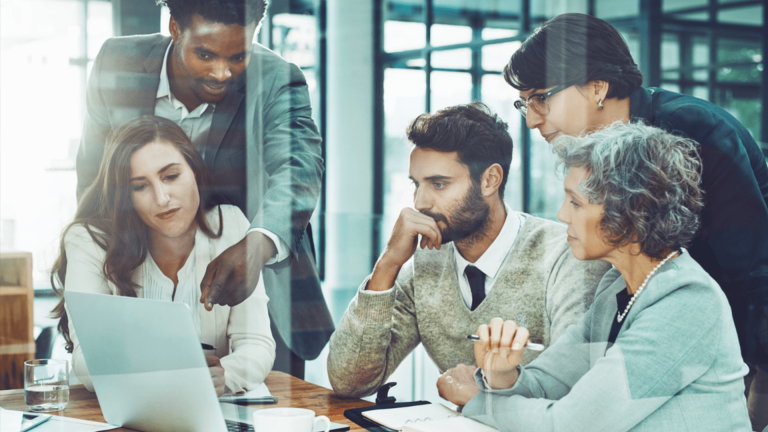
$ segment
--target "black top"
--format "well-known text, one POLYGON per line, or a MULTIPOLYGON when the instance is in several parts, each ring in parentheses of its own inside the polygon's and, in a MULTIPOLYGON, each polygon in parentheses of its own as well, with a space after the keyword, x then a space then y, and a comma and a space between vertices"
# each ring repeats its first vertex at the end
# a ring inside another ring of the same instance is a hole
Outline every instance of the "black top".
POLYGON ((633 295, 629 294, 625 288, 618 293, 616 295, 617 304, 618 312, 614 318, 612 326, 609 335, 608 339, 608 343, 611 344, 615 343, 615 341, 623 323, 626 321, 626 315, 620 324, 618 321, 618 315, 624 312, 625 309, 631 299, 633 295))
POLYGON ((693 97, 659 89, 639 87, 630 97, 630 114, 633 120, 640 120, 680 136, 691 138, 699 143, 703 166, 702 186, 705 193, 706 204, 702 214, 702 227, 688 249, 691 255, 721 286, 729 300, 739 337, 743 358, 768 368, 768 354, 760 345, 757 331, 761 312, 768 313, 768 168, 764 154, 746 128, 726 111, 709 102, 693 97))

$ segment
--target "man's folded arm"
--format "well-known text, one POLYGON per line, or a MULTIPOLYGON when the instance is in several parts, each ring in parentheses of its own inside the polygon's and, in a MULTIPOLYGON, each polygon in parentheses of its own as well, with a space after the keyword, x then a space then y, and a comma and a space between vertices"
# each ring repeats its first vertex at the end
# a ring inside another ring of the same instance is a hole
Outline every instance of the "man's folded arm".
POLYGON ((420 343, 412 295, 412 260, 401 269, 398 280, 392 289, 380 292, 365 290, 370 277, 363 282, 331 338, 327 367, 331 384, 336 394, 349 397, 361 397, 373 394, 383 384, 407 355, 420 343))

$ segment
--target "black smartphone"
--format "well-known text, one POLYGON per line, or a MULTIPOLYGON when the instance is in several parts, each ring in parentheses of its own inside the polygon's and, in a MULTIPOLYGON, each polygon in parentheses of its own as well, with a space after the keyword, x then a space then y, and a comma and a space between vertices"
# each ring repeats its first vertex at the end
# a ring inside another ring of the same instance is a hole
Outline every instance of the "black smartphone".
POLYGON ((51 417, 50 415, 42 414, 28 413, 24 413, 22 418, 22 422, 20 432, 28 431, 45 422, 49 420, 51 417))

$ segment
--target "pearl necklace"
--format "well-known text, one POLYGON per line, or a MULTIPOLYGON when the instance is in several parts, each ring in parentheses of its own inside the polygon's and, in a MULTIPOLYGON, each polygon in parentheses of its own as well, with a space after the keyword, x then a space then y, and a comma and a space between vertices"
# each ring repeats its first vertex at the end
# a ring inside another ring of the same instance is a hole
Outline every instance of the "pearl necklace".
POLYGON ((628 313, 628 312, 638 296, 639 296, 652 276, 670 259, 671 259, 673 255, 677 253, 677 251, 673 251, 656 266, 648 275, 645 280, 638 289, 632 297, 626 307, 623 313, 619 313, 617 317, 618 322, 621 323, 628 313))

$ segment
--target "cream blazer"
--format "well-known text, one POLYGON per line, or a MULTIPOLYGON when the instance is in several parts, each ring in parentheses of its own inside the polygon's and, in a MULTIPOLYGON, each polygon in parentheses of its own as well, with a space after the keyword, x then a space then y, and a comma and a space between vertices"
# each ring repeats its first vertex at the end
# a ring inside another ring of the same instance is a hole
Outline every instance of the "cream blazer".
MULTIPOLYGON (((226 386, 234 392, 252 389, 263 381, 273 366, 275 355, 275 343, 271 333, 267 307, 268 298, 261 277, 256 289, 247 300, 233 307, 215 305, 211 312, 206 311, 202 303, 197 306, 200 319, 200 332, 201 342, 218 347, 213 355, 218 356, 225 371, 226 386)), ((67 257, 67 271, 64 289, 68 291, 112 295, 119 295, 116 287, 104 277, 102 270, 106 252, 96 244, 82 225, 72 227, 67 233, 64 240, 67 257)), ((194 256, 197 297, 201 296, 200 285, 208 265, 219 254, 242 239, 250 227, 250 223, 237 207, 223 204, 221 208, 224 223, 222 235, 219 239, 209 238, 198 229, 195 236, 194 256)), ((93 392, 93 386, 73 324, 70 319, 69 330, 74 346, 72 358, 72 368, 74 373, 89 390, 93 392)), ((219 229, 219 210, 215 208, 207 213, 207 221, 215 233, 219 229)), ((140 285, 149 262, 145 261, 134 273, 133 281, 140 285)), ((136 297, 143 297, 143 289, 138 289, 136 297)))

